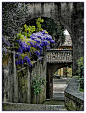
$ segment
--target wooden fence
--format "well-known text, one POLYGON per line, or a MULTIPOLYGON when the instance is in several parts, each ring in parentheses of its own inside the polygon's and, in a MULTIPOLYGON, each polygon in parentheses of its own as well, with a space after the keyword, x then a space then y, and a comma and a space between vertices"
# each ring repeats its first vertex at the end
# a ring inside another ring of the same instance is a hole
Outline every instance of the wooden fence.
MULTIPOLYGON (((12 52, 8 52, 5 56, 6 58, 2 65, 3 65, 2 68, 2 77, 3 85, 2 83, 3 89, 2 87, 3 91, 3 102, 7 102, 22 103, 36 103, 37 99, 36 101, 36 97, 33 92, 32 94, 31 87, 31 86, 33 78, 39 74, 41 77, 46 79, 46 56, 45 54, 43 58, 42 56, 42 60, 33 61, 35 62, 33 64, 30 68, 28 65, 24 66, 20 67, 22 68, 17 68, 15 64, 15 53, 13 50, 12 52)), ((46 88, 42 86, 42 91, 39 95, 39 103, 43 103, 46 99, 46 88)))

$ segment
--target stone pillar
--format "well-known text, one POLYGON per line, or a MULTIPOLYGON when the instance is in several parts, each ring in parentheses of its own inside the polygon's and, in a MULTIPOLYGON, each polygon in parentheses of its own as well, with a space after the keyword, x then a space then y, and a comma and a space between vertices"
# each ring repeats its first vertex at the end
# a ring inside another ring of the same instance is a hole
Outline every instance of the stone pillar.
POLYGON ((58 75, 61 75, 60 70, 59 68, 58 71, 58 75))
POLYGON ((84 2, 80 2, 80 4, 78 1, 77 3, 73 3, 73 14, 71 16, 72 20, 71 18, 71 27, 72 35, 71 33, 72 38, 73 48, 73 76, 76 75, 76 71, 78 67, 77 62, 77 61, 79 58, 84 56, 84 20, 83 22, 84 18, 84 2))
POLYGON ((61 78, 63 75, 63 68, 61 68, 61 78))

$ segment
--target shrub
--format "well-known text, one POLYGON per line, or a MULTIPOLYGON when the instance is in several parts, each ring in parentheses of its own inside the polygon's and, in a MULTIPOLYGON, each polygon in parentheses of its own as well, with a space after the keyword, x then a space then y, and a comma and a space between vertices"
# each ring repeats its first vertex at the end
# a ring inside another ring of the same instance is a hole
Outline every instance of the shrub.
POLYGON ((76 61, 78 61, 78 68, 77 72, 79 77, 80 88, 84 89, 84 58, 82 57, 76 61))

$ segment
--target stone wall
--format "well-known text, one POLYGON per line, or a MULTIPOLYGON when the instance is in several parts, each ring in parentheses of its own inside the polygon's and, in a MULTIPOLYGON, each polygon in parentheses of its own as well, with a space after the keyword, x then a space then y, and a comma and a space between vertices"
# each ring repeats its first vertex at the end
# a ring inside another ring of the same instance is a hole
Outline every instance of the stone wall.
MULTIPOLYGON (((7 102, 22 103, 36 103, 37 99, 33 92, 30 90, 32 90, 31 87, 32 81, 35 76, 40 75, 40 77, 44 78, 46 81, 46 54, 45 56, 41 58, 41 60, 34 61, 33 65, 30 68, 28 65, 24 66, 20 67, 22 68, 17 68, 15 64, 15 52, 11 52, 10 55, 9 60, 8 58, 6 66, 3 66, 3 80, 2 78, 3 82, 3 102, 7 102)), ((40 94, 39 95, 38 100, 39 98, 39 103, 42 103, 46 101, 46 87, 42 86, 42 90, 40 94)))
POLYGON ((68 110, 75 111, 83 111, 84 109, 84 93, 80 91, 79 90, 79 85, 78 78, 74 78, 74 76, 72 79, 65 90, 65 106, 66 106, 68 110))
POLYGON ((49 3, 51 2, 46 3, 40 2, 36 3, 38 2, 24 2, 26 3, 22 2, 3 2, 2 5, 2 16, 3 20, 2 18, 3 26, 3 35, 7 35, 11 37, 12 39, 13 37, 13 33, 16 37, 16 34, 21 30, 22 24, 23 26, 26 22, 26 21, 36 18, 41 17, 45 17, 50 18, 56 21, 58 20, 59 21, 65 26, 68 28, 66 29, 70 28, 66 26, 71 25, 71 16, 73 9, 73 3, 63 3, 55 2, 49 3))
POLYGON ((2 58, 3 61, 2 66, 2 101, 5 102, 10 101, 8 102, 13 101, 13 86, 14 88, 13 79, 13 74, 14 72, 13 67, 12 63, 13 65, 13 57, 11 53, 7 53, 6 55, 5 53, 4 59, 5 57, 4 61, 2 58))

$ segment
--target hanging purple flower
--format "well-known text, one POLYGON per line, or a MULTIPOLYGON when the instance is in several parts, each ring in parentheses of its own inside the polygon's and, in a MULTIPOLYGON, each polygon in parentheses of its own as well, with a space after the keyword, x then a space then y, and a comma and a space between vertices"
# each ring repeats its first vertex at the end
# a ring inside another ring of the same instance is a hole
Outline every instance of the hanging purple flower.
POLYGON ((18 64, 18 60, 15 61, 16 67, 18 64))
POLYGON ((39 39, 34 39, 34 41, 37 41, 35 42, 40 43, 41 40, 39 39))
POLYGON ((15 54, 15 58, 17 58, 17 54, 15 54))
POLYGON ((31 64, 30 59, 26 56, 25 55, 25 59, 30 66, 31 66, 31 64))
POLYGON ((49 41, 54 44, 56 42, 53 40, 49 41))
POLYGON ((38 58, 40 56, 40 52, 38 51, 33 52, 37 55, 38 58))
POLYGON ((24 63, 23 58, 21 61, 22 66, 24 63))
POLYGON ((18 52, 23 53, 23 51, 21 47, 19 47, 18 52))
POLYGON ((26 52, 29 52, 30 51, 30 47, 28 47, 30 46, 26 47, 26 52))
POLYGON ((21 60, 18 60, 18 64, 21 64, 21 60))

